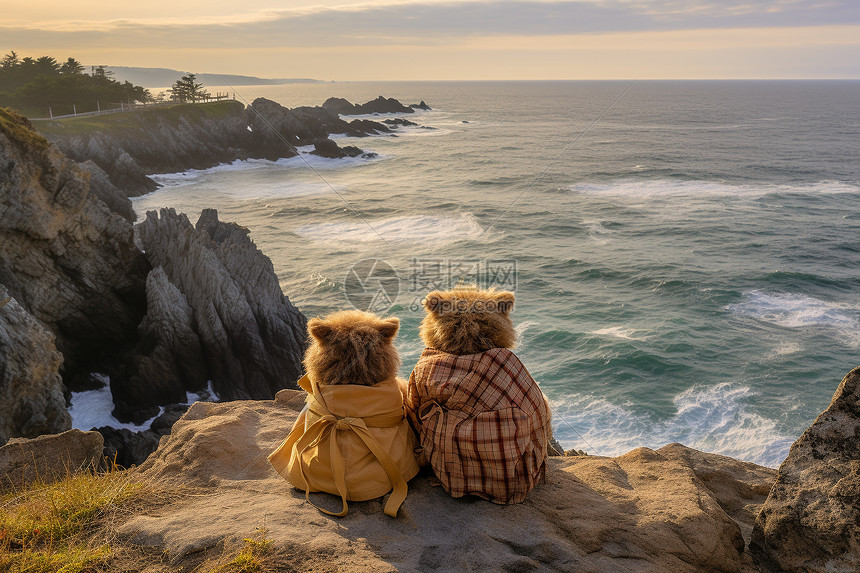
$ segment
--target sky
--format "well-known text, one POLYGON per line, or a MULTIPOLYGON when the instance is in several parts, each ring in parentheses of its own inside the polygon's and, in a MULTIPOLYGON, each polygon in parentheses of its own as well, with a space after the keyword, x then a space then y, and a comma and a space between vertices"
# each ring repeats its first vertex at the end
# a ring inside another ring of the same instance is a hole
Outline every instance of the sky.
POLYGON ((110 3, 99 1, 0 0, 0 53, 14 50, 21 56, 50 55, 62 61, 71 56, 88 65, 160 67, 203 73, 221 73, 344 81, 377 80, 736 79, 831 78, 860 79, 860 0, 367 0, 353 4, 346 0, 150 0, 140 3, 110 3))

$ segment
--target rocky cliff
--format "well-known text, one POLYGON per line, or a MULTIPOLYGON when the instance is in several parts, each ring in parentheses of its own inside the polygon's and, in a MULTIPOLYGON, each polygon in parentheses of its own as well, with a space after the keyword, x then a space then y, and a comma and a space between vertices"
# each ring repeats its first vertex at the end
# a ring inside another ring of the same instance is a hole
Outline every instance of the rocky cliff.
POLYGON ((13 436, 31 436, 68 429, 70 421, 63 395, 66 389, 86 390, 93 372, 108 373, 119 419, 141 422, 157 414, 159 406, 186 401, 186 392, 203 389, 211 381, 222 398, 270 398, 281 388, 293 386, 300 375, 305 339, 305 318, 282 293, 269 259, 257 250, 244 227, 219 221, 214 211, 205 211, 195 229, 185 217, 174 212, 153 213, 138 228, 145 255, 136 244, 128 203, 97 164, 79 167, 32 130, 25 118, 0 109, 0 286, 0 443, 13 436))
POLYGON ((314 144, 334 134, 365 136, 390 131, 384 124, 364 121, 349 123, 339 118, 337 114, 320 107, 301 107, 288 109, 273 101, 259 98, 247 107, 236 101, 225 101, 205 104, 188 104, 162 108, 152 108, 134 112, 38 123, 39 130, 66 155, 80 162, 92 161, 106 173, 110 182, 129 196, 137 196, 154 190, 158 185, 146 175, 206 168, 236 160, 258 158, 273 160, 297 155, 296 147, 314 144))
POLYGON ((94 371, 104 371, 117 362, 119 356, 134 345, 137 327, 145 311, 145 278, 150 266, 134 243, 132 223, 108 208, 96 195, 91 174, 81 169, 32 130, 25 118, 0 110, 0 281, 14 300, 55 336, 56 349, 63 355, 63 377, 67 384, 75 385, 77 380, 94 371))
POLYGON ((120 416, 128 417, 136 410, 145 410, 147 406, 184 401, 186 391, 203 389, 210 380, 221 399, 270 398, 280 389, 294 386, 302 371, 301 362, 305 347, 306 319, 290 302, 281 290, 271 262, 250 240, 248 229, 219 221, 215 210, 205 209, 194 227, 185 215, 163 208, 160 213, 150 212, 136 228, 141 245, 154 269, 147 281, 148 313, 140 327, 141 343, 136 356, 137 372, 126 382, 112 389, 120 416))

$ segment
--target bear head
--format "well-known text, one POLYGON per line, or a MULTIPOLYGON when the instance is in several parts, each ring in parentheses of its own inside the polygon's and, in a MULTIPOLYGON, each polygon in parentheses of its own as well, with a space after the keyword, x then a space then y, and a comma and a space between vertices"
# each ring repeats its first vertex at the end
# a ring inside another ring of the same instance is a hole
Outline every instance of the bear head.
POLYGON ((303 361, 306 371, 311 378, 321 385, 350 384, 370 386, 396 376, 401 361, 393 342, 399 328, 399 318, 382 318, 370 313, 355 310, 336 312, 323 318, 313 318, 307 324, 311 340, 303 361))
POLYGON ((420 335, 427 346, 447 353, 461 355, 481 353, 492 348, 513 348, 516 343, 516 335, 510 315, 514 302, 514 293, 506 291, 498 291, 494 288, 482 289, 472 286, 465 286, 446 291, 433 291, 422 301, 425 308, 426 314, 421 324, 420 335))

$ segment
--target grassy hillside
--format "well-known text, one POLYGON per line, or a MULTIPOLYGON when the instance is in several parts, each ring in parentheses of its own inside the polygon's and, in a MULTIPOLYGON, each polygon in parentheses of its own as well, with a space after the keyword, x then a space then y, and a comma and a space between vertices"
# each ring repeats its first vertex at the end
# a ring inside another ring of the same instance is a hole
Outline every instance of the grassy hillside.
POLYGON ((217 102, 146 107, 134 111, 34 122, 35 129, 44 134, 67 136, 81 135, 94 132, 115 133, 125 132, 130 129, 138 129, 159 119, 171 125, 177 125, 182 117, 191 122, 208 119, 216 119, 241 113, 244 108, 243 103, 233 100, 226 100, 217 102))

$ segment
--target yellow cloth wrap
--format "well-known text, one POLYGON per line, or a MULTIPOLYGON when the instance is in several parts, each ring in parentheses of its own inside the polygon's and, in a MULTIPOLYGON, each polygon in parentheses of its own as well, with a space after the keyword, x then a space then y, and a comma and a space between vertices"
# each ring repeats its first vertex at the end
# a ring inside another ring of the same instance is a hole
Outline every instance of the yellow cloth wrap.
POLYGON ((351 386, 320 387, 306 375, 298 383, 308 394, 308 408, 300 416, 286 440, 268 457, 273 466, 297 488, 305 490, 307 501, 326 514, 343 517, 348 511, 347 500, 364 500, 380 496, 394 488, 384 507, 385 514, 395 517, 408 492, 407 481, 417 473, 418 467, 414 457, 415 439, 404 417, 401 394, 396 380, 386 381, 371 387, 351 386), (340 512, 327 511, 310 501, 309 492, 322 491, 341 496, 342 508, 340 512), (364 417, 353 415, 337 415, 331 411, 355 414, 358 409, 372 414, 364 417), (350 476, 354 467, 356 475, 350 476))

